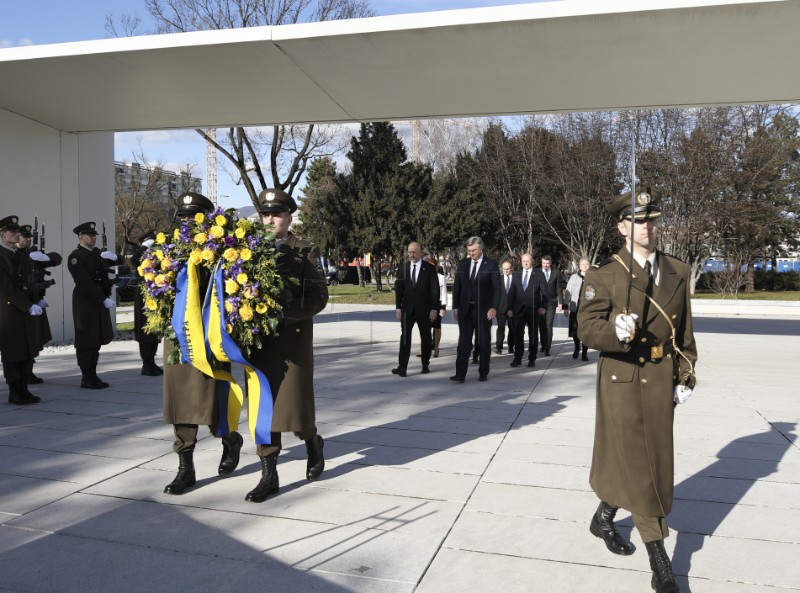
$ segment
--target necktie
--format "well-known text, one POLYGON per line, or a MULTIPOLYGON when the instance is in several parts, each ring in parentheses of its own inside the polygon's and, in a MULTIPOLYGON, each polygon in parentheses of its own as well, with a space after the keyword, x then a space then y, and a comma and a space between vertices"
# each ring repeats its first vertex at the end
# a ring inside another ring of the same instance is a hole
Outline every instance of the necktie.
POLYGON ((506 276, 505 283, 506 291, 507 293, 510 289, 510 276, 506 276))
POLYGON ((416 264, 415 262, 412 266, 412 272, 411 277, 413 286, 414 285, 416 285, 417 278, 416 273, 416 264))
POLYGON ((654 281, 652 273, 652 266, 650 260, 646 260, 644 268, 647 275, 647 292, 648 294, 652 293, 653 285, 654 281))
POLYGON ((472 269, 470 277, 470 282, 474 281, 476 277, 477 263, 478 262, 473 261, 472 265, 472 269))
POLYGON ((523 284, 523 290, 525 290, 527 289, 528 281, 528 276, 529 272, 530 271, 526 270, 524 275, 523 284))
POLYGON ((549 270, 545 272, 546 279, 549 283, 550 274, 549 270))

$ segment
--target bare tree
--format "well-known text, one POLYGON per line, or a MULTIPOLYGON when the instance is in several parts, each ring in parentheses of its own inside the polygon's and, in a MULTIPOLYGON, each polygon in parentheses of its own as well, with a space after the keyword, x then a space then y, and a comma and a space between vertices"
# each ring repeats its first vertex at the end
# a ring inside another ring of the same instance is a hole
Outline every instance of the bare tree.
MULTIPOLYGON (((243 185, 253 204, 257 206, 257 196, 262 188, 276 187, 292 193, 305 172, 311 158, 335 154, 346 146, 346 141, 330 143, 339 130, 334 126, 309 126, 273 126, 269 130, 232 127, 217 141, 210 138, 206 130, 196 129, 197 133, 224 155, 233 168, 232 175, 234 181, 243 185)), ((366 17, 375 15, 366 0, 145 0, 145 8, 156 23, 156 33, 170 33, 217 29, 230 29, 259 26, 274 26, 308 22, 366 17)), ((138 31, 142 23, 134 16, 121 16, 118 25, 114 17, 110 15, 106 17, 106 29, 112 34, 138 31)))

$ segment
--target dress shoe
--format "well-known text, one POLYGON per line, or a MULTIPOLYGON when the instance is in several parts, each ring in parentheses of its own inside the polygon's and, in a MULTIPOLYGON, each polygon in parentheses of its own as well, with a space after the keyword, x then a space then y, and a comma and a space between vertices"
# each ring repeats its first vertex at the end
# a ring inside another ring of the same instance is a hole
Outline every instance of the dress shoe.
POLYGON ((514 354, 514 348, 512 347, 511 346, 508 350, 508 354, 514 355, 512 354, 514 354))
POLYGON ((429 374, 430 372, 429 366, 427 365, 423 365, 421 373, 424 374, 429 374))
POLYGON ((101 389, 105 388, 109 386, 108 384, 92 377, 83 377, 81 381, 80 387, 88 389, 101 389))
POLYGON ((277 462, 277 452, 264 457, 260 457, 262 476, 257 486, 246 495, 245 500, 256 503, 261 503, 270 495, 279 492, 279 479, 276 466, 277 462))
POLYGON ((502 354, 503 352, 502 348, 501 347, 498 347, 494 349, 497 354, 502 354))
POLYGON ((550 355, 550 350, 545 350, 544 352, 544 356, 549 357, 550 355))
POLYGON ((313 437, 305 441, 307 452, 307 469, 306 476, 308 481, 314 481, 318 479, 324 470, 325 462, 323 453, 324 441, 322 437, 318 434, 313 437))
POLYGON ((235 470, 239 463, 240 459, 240 452, 243 445, 243 437, 237 432, 233 432, 228 435, 222 437, 223 453, 218 468, 218 474, 222 476, 230 475, 235 470))
POLYGON ((154 365, 153 366, 146 364, 142 366, 141 375, 154 377, 157 376, 161 376, 163 373, 160 368, 154 365))
POLYGON ((181 495, 189 488, 196 484, 195 469, 193 463, 193 450, 179 452, 179 467, 178 472, 174 480, 164 488, 164 493, 175 495, 181 495))
POLYGON ((510 363, 510 367, 519 367, 521 364, 521 360, 516 358, 510 363))
POLYGON ((486 374, 480 374, 478 379, 480 382, 484 382, 488 380, 488 375, 486 374))
POLYGON ((472 360, 472 364, 478 364, 478 357, 473 357, 472 360))
POLYGON ((435 348, 433 353, 433 357, 439 357, 439 349, 437 348, 435 348))
POLYGON ((44 380, 34 374, 31 374, 31 377, 27 380, 27 384, 40 384, 44 383, 44 380))
POLYGON ((529 360, 527 364, 527 367, 531 367, 531 368, 536 366, 535 364, 535 360, 529 360))
POLYGON ((631 543, 625 541, 619 534, 613 521, 618 509, 611 506, 605 502, 601 501, 590 523, 590 532, 597 537, 603 539, 608 550, 615 554, 628 556, 635 552, 635 546, 631 543))
POLYGON ((460 383, 464 383, 465 381, 465 377, 460 375, 455 375, 450 377, 450 380, 456 382, 460 383))
POLYGON ((407 375, 406 369, 405 369, 399 367, 392 369, 392 373, 397 375, 401 377, 406 377, 407 375))
POLYGON ((674 576, 670 559, 664 547, 663 539, 645 543, 649 558, 651 569, 653 573, 651 580, 651 587, 655 593, 681 593, 674 576))

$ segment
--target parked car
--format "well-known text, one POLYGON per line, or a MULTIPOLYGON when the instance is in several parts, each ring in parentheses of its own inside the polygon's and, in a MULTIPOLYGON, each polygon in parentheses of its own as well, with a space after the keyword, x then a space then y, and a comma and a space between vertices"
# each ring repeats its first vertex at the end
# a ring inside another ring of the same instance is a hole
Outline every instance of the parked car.
POLYGON ((339 283, 339 274, 338 270, 332 270, 325 273, 326 284, 329 286, 337 286, 339 283))
POLYGON ((139 278, 136 276, 118 276, 116 281, 117 295, 117 303, 126 302, 130 302, 134 300, 136 291, 138 290, 139 282, 139 278))

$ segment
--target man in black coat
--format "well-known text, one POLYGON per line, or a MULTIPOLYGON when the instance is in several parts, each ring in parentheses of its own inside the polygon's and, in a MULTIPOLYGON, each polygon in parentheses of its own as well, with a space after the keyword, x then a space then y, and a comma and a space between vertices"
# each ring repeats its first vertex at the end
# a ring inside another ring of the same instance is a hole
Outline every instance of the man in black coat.
MULTIPOLYGON (((164 372, 162 368, 157 365, 155 359, 161 336, 143 331, 147 321, 144 311, 144 299, 138 283, 134 295, 134 336, 139 346, 139 352, 142 363, 141 374, 147 376, 161 376, 164 372)), ((139 238, 140 246, 136 249, 131 257, 131 263, 134 270, 138 269, 148 248, 153 244, 156 236, 155 230, 150 230, 139 238)))
POLYGON ((539 320, 540 324, 541 348, 545 356, 550 356, 550 349, 552 344, 553 330, 553 325, 556 312, 562 312, 564 285, 562 276, 559 270, 552 268, 552 259, 550 255, 543 255, 541 261, 542 266, 541 272, 544 276, 546 287, 543 293, 543 305, 546 311, 539 320))
POLYGON ((513 265, 511 261, 507 259, 501 263, 501 293, 497 315, 497 326, 495 344, 495 349, 498 354, 502 354, 505 340, 506 342, 506 328, 508 332, 507 340, 509 353, 513 353, 514 349, 514 320, 512 316, 507 316, 508 306, 508 294, 510 290, 513 270, 513 265))
POLYGON ((538 332, 539 316, 544 313, 542 294, 546 287, 541 271, 533 268, 533 256, 529 253, 524 253, 521 259, 522 270, 514 273, 509 294, 508 303, 509 317, 514 320, 514 358, 510 366, 515 367, 520 366, 524 349, 524 334, 526 327, 528 331, 528 367, 535 367, 538 347, 538 332))
POLYGON ((18 405, 26 405, 41 402, 40 398, 29 392, 27 388, 27 377, 31 376, 34 359, 40 348, 39 342, 38 325, 34 318, 42 314, 43 308, 30 300, 26 284, 28 279, 21 264, 21 257, 27 257, 16 250, 15 244, 19 241, 20 231, 17 216, 8 216, 0 220, 0 357, 2 364, 4 377, 9 387, 8 403, 18 405))
POLYGON ((456 374, 449 379, 461 383, 465 381, 472 344, 472 338, 476 328, 479 353, 479 381, 486 381, 489 373, 491 350, 491 326, 499 305, 501 289, 500 272, 497 262, 485 255, 483 240, 479 237, 471 237, 467 242, 467 258, 459 262, 456 272, 453 294, 453 314, 459 325, 459 337, 457 349, 456 374))
POLYGON ((431 323, 437 318, 440 307, 440 290, 436 269, 430 264, 422 260, 422 250, 419 243, 411 242, 407 249, 408 261, 402 268, 395 283, 396 301, 396 317, 401 323, 401 333, 398 366, 391 371, 401 377, 406 376, 411 346, 411 336, 414 324, 418 326, 421 344, 422 366, 422 374, 429 374, 429 364, 432 350, 431 333, 431 323))

